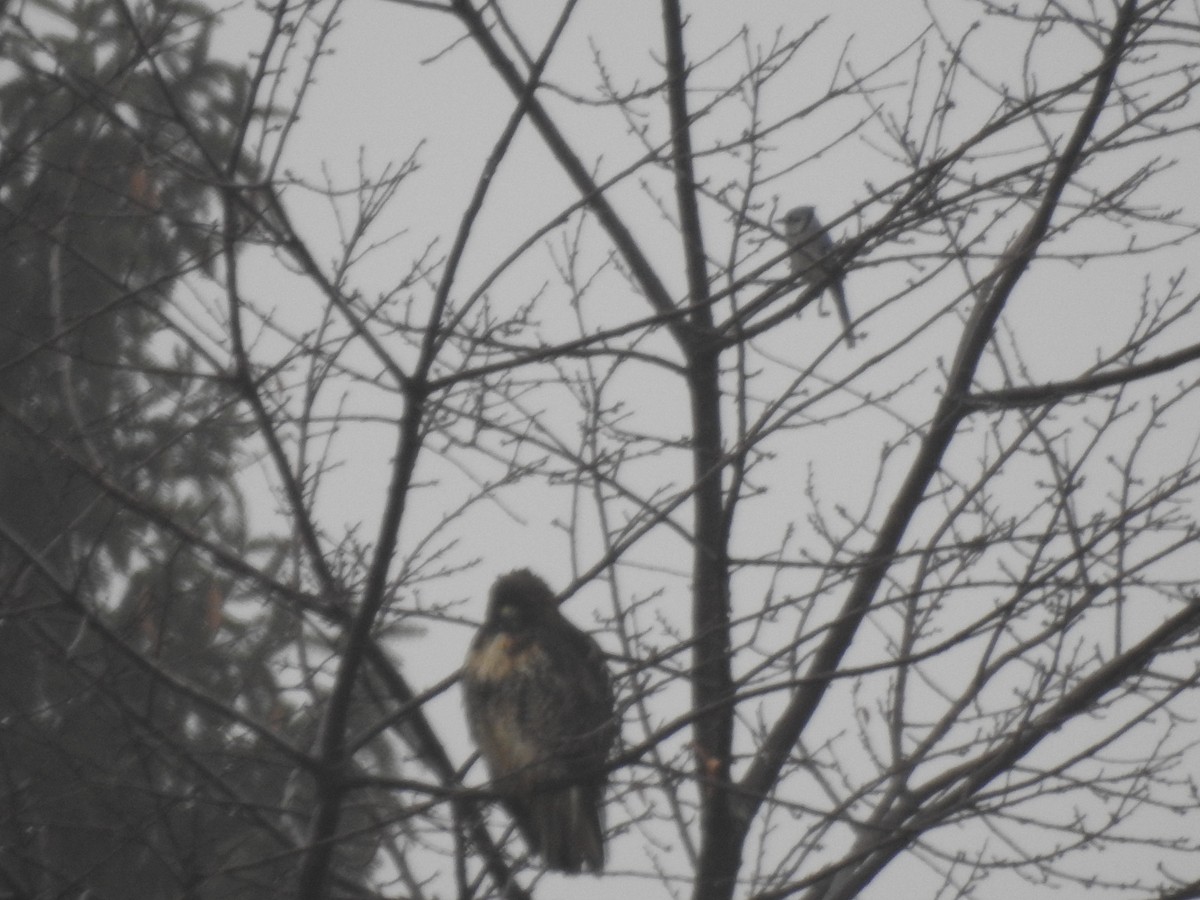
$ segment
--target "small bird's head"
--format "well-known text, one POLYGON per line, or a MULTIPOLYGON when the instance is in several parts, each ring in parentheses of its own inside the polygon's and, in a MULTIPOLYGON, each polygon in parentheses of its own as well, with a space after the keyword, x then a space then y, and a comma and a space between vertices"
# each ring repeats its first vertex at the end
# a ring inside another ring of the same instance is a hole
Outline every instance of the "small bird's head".
POLYGON ((526 568, 501 575, 491 588, 486 619, 488 624, 501 630, 511 630, 532 625, 554 614, 557 609, 557 601, 553 592, 543 580, 526 568))
POLYGON ((789 211, 783 216, 782 220, 788 233, 793 234, 805 233, 812 228, 816 220, 815 208, 811 206, 797 206, 789 211))

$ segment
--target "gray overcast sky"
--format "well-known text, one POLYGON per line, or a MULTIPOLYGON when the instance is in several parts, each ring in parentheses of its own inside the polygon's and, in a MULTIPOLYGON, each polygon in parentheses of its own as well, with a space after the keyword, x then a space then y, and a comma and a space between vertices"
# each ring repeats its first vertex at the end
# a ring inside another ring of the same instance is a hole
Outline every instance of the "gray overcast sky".
MULTIPOLYGON (((286 167, 304 180, 348 187, 357 182, 360 160, 371 175, 419 149, 420 170, 402 188, 378 232, 403 232, 356 273, 354 287, 367 295, 390 288, 426 245, 438 240, 443 252, 513 101, 471 43, 452 47, 460 32, 453 19, 376 0, 361 0, 346 6, 286 156, 286 167)), ((919 106, 932 104, 933 79, 912 87, 916 41, 924 34, 939 54, 941 37, 958 39, 977 7, 953 0, 930 3, 944 32, 930 29, 921 3, 890 2, 699 4, 691 12, 686 41, 692 59, 706 58, 752 19, 751 47, 769 43, 778 29, 797 34, 825 11, 830 17, 803 51, 793 79, 774 82, 764 102, 775 110, 800 106, 847 79, 845 64, 863 77, 902 51, 907 57, 875 85, 895 105, 884 114, 898 116, 914 93, 919 106)), ((1146 269, 1123 258, 1078 269, 1069 255, 1075 247, 1120 247, 1163 237, 1150 226, 1142 234, 1092 225, 1064 236, 1014 299, 1007 316, 1025 351, 1029 374, 1036 378, 1073 377, 1124 332, 1134 316, 1146 269)), ((758 526, 738 538, 749 553, 769 547, 787 521, 804 522, 803 488, 811 465, 829 508, 844 502, 857 513, 871 488, 883 440, 903 437, 903 422, 883 414, 859 418, 832 440, 812 440, 802 431, 769 467, 771 492, 752 505, 758 526)), ((527 128, 497 175, 459 280, 467 291, 531 232, 576 200, 576 194, 527 128)), ((593 96, 598 82, 593 48, 623 90, 657 79, 661 27, 655 6, 637 1, 583 5, 546 78, 574 95, 593 96)), ((486 586, 498 571, 529 563, 560 588, 574 574, 566 541, 554 522, 565 514, 542 493, 526 493, 475 513, 462 558, 481 557, 481 566, 455 583, 459 595, 474 598, 463 614, 480 615, 486 586)), ((901 171, 866 129, 825 151, 763 189, 763 204, 812 203, 829 219, 844 214, 901 171)), ((347 465, 332 476, 321 510, 331 528, 362 523, 364 540, 374 533, 393 443, 389 430, 367 424, 344 443, 347 465)), ((861 327, 867 338, 856 351, 834 350, 821 372, 830 379, 847 373, 911 328, 914 305, 883 307, 898 278, 917 278, 920 271, 882 261, 852 272, 847 289, 855 315, 880 307, 861 327)), ((911 392, 902 403, 912 422, 924 422, 957 333, 957 319, 947 319, 889 365, 865 377, 859 390, 884 392, 908 377, 929 389, 911 392)), ((616 172, 641 152, 618 113, 550 99, 578 153, 602 173, 616 172)), ((849 96, 773 135, 776 165, 814 153, 871 111, 866 99, 849 96)), ((1021 89, 1025 31, 993 20, 968 45, 976 77, 1021 89)), ((684 283, 676 238, 634 183, 613 194, 681 297, 684 283)), ((396 646, 408 670, 430 684, 457 667, 469 633, 465 628, 438 628, 427 638, 396 646)), ((405 523, 401 540, 410 544, 471 486, 455 467, 435 458, 423 462, 422 476, 441 479, 442 488, 416 495, 415 521, 405 523)), ((266 264, 249 272, 248 289, 294 328, 305 324, 304 283, 266 264)), ((688 429, 679 385, 664 379, 631 386, 634 413, 664 433, 688 429)), ((328 200, 296 187, 286 197, 307 238, 333 258, 340 235, 328 200)), ((1050 41, 1032 61, 1040 86, 1072 76, 1094 60, 1096 48, 1080 37, 1050 41)), ((1149 190, 1162 204, 1197 203, 1197 135, 1178 137, 1182 165, 1149 190)), ((498 304, 533 291, 550 276, 551 251, 536 251, 491 291, 498 304)), ((945 143, 969 136, 992 115, 995 100, 966 85, 957 98, 945 143)), ((695 106, 737 74, 746 59, 741 49, 729 49, 692 79, 695 106)), ((679 541, 664 533, 631 558, 685 575, 690 565, 679 541)), ((545 3, 532 1, 505 6, 532 51, 548 28, 545 3)), ((931 316, 963 288, 948 277, 931 283, 917 306, 931 316)), ((724 111, 703 123, 697 133, 709 141, 737 137, 744 122, 724 111)), ((990 147, 997 167, 1039 143, 1031 128, 990 147)), ((1027 221, 1028 209, 1020 205, 998 227, 987 249, 997 254, 1027 221)), ((570 615, 586 625, 605 597, 599 585, 569 606, 570 615)), ((435 701, 432 714, 450 732, 460 727, 456 692, 435 701)), ((706 232, 718 254, 727 220, 712 204, 703 210, 706 232)), ((387 397, 365 394, 352 399, 353 409, 395 415, 387 397)), ((617 865, 642 866, 636 840, 618 841, 617 865)), ((572 896, 611 896, 612 883, 575 882, 572 896)), ((687 612, 668 594, 660 606, 664 619, 683 623, 687 612)), ((712 160, 711 178, 738 177, 735 163, 712 160)), ((851 216, 833 230, 843 236, 870 224, 870 209, 863 222, 851 216)), ((1161 254, 1164 273, 1186 262, 1183 249, 1161 254)), ((619 318, 633 301, 614 287, 610 300, 619 318)), ((783 357, 790 351, 791 335, 762 345, 783 357)), ((821 325, 821 347, 837 338, 834 318, 821 325)), ((895 253, 920 252, 920 235, 895 253)), ((971 453, 948 464, 976 465, 971 453)), ((650 123, 653 135, 662 136, 662 119, 650 123)), ((903 468, 885 468, 885 485, 903 468)), ((573 411, 564 407, 564 434, 573 411)), ((638 879, 630 891, 650 888, 638 879)))

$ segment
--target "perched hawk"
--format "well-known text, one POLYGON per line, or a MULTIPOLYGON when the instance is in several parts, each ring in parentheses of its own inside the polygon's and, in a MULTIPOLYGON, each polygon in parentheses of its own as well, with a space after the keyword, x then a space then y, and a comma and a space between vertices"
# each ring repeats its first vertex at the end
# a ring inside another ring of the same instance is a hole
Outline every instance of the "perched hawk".
POLYGON ((823 280, 833 296, 838 314, 842 322, 845 341, 850 348, 854 347, 855 340, 844 291, 843 276, 835 267, 833 257, 834 245, 828 233, 818 220, 814 208, 810 206, 799 206, 790 211, 782 218, 788 243, 791 248, 790 262, 793 273, 800 274, 809 285, 823 280))
POLYGON ((607 775, 602 769, 618 732, 612 688, 602 651, 594 640, 565 619, 549 586, 526 568, 501 576, 492 587, 485 619, 473 641, 464 666, 463 685, 469 726, 493 777, 495 787, 530 848, 539 854, 548 868, 574 873, 586 869, 599 872, 604 864, 603 804, 607 775))

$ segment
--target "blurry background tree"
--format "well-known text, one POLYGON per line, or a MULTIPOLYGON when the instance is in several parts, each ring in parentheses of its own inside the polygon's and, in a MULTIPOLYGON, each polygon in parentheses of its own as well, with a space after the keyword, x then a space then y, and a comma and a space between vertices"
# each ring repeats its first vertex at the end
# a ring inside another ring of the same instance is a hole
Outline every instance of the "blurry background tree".
MULTIPOLYGON (((262 584, 247 585, 234 569, 216 570, 200 550, 210 540, 263 572, 281 571, 283 546, 248 534, 236 475, 246 426, 203 350, 174 327, 181 278, 210 276, 217 249, 211 187, 194 173, 203 153, 227 152, 249 87, 246 72, 210 58, 211 10, 197 3, 154 4, 136 12, 137 29, 109 2, 11 4, 0 38, 5 63, 0 95, 0 256, 5 319, 0 335, 0 754, 0 897, 282 897, 293 862, 279 856, 280 840, 292 831, 284 800, 295 763, 238 719, 267 723, 280 734, 299 737, 312 729, 284 695, 272 659, 295 651, 293 618, 283 606, 262 603, 262 584)), ((362 885, 361 859, 345 882, 362 885)))
POLYGON ((12 896, 606 896, 781 897, 1083 895, 1180 897, 1200 895, 1197 694, 1197 298, 1196 8, 1176 2, 836 5, 825 20, 792 4, 705 8, 416 0, 270 3, 215 12, 200 3, 5 4, 0 197, 9 316, 0 334, 3 577, 0 889, 12 896), (610 867, 601 879, 544 875, 496 804, 466 742, 454 675, 492 577, 527 564, 546 576, 613 657, 624 724, 609 807, 610 867), (790 272, 781 216, 813 204, 838 242, 826 282, 844 274, 856 345, 821 307, 827 284, 790 272))

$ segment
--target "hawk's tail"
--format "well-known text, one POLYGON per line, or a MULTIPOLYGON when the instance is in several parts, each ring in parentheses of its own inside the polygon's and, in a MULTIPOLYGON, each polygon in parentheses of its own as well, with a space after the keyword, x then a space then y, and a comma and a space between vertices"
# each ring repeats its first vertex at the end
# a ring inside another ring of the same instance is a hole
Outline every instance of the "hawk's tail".
POLYGON ((602 803, 604 786, 600 785, 577 785, 532 796, 528 806, 526 820, 526 839, 540 855, 548 868, 574 873, 587 869, 598 873, 604 867, 604 830, 602 818, 602 803))

